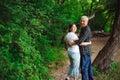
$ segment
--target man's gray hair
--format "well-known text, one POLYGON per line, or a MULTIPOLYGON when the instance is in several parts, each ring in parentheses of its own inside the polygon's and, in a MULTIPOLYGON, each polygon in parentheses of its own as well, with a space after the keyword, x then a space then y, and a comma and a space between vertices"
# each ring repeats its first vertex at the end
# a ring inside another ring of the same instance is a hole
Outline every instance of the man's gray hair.
POLYGON ((85 19, 89 20, 90 19, 86 16, 82 16, 81 19, 85 18, 85 19))

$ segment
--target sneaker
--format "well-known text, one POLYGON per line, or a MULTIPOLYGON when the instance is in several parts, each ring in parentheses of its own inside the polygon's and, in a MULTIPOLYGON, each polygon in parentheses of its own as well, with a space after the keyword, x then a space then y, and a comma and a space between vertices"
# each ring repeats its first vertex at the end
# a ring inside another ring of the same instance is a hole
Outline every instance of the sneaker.
POLYGON ((70 80, 70 78, 68 77, 66 77, 65 80, 70 80))

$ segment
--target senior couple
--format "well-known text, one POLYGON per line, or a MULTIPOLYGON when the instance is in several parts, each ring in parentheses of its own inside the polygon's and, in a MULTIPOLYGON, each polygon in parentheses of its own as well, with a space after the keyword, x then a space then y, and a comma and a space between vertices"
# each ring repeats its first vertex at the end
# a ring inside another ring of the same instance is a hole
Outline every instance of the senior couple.
POLYGON ((69 31, 66 35, 64 39, 68 47, 67 48, 68 55, 70 60, 70 65, 68 70, 68 74, 65 80, 70 80, 72 78, 75 80, 77 80, 79 76, 79 75, 81 71, 82 76, 82 80, 94 80, 93 75, 91 60, 91 40, 90 42, 91 35, 91 31, 89 26, 88 25, 89 18, 86 16, 82 16, 80 21, 81 29, 79 36, 78 37, 75 33, 77 29, 76 25, 75 24, 71 24, 69 27, 69 31))

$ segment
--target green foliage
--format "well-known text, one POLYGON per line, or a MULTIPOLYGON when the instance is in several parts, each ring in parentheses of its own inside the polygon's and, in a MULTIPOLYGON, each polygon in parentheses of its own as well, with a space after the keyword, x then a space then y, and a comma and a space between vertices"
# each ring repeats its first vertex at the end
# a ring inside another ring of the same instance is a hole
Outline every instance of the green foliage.
POLYGON ((97 80, 119 80, 120 78, 119 73, 120 75, 120 68, 119 70, 120 64, 120 63, 112 62, 111 66, 110 67, 108 72, 106 73, 100 73, 98 70, 94 69, 95 74, 97 78, 97 80))
POLYGON ((111 30, 112 25, 109 24, 112 24, 110 21, 108 22, 107 23, 104 29, 106 33, 107 31, 108 33, 112 31, 111 30))
POLYGON ((104 30, 106 30, 104 31, 109 33, 111 31, 111 27, 110 26, 106 26, 104 30))
MULTIPOLYGON (((41 51, 40 51, 37 49, 36 49, 38 41, 38 37, 39 39, 42 35, 42 30, 40 29, 44 29, 44 27, 41 23, 39 19, 33 17, 37 16, 36 15, 30 13, 30 9, 28 8, 31 8, 31 10, 36 9, 31 5, 33 4, 28 4, 27 6, 26 4, 21 2, 19 3, 16 1, 17 5, 12 5, 11 2, 9 4, 5 3, 7 5, 1 5, 3 6, 1 7, 6 6, 7 10, 11 11, 12 13, 9 15, 11 16, 6 23, 7 24, 0 24, 0 32, 1 30, 0 37, 0 45, 1 43, 0 51, 1 49, 0 56, 0 69, 1 75, 0 73, 0 78, 6 80, 16 80, 14 79, 21 80, 41 80, 52 79, 48 73, 48 68, 44 65, 43 64, 43 59, 41 56, 41 51), (23 6, 26 5, 26 8, 25 6, 25 10, 23 6), (32 32, 28 31, 30 30, 34 32, 32 32)), ((5 13, 7 12, 5 11, 4 11, 5 13)))
POLYGON ((53 65, 57 65, 55 64, 59 65, 60 64, 56 64, 62 61, 66 60, 66 58, 61 51, 58 50, 60 49, 47 47, 45 53, 41 55, 43 56, 45 61, 43 62, 47 65, 52 64, 53 65))
MULTIPOLYGON (((5 0, 1 0, 0 3, 0 55, 0 70, 1 74, 0 75, 0 79, 8 80, 16 80, 14 79, 21 80, 52 80, 51 76, 49 73, 50 69, 51 69, 50 65, 54 66, 52 68, 56 67, 56 65, 62 65, 62 60, 63 62, 66 58, 62 52, 60 52, 61 48, 58 48, 62 45, 61 41, 70 23, 79 23, 80 18, 83 14, 89 16, 94 13, 94 9, 95 10, 99 11, 96 13, 97 15, 90 23, 91 26, 93 26, 94 30, 99 30, 104 29, 107 31, 109 31, 111 27, 108 27, 111 25, 113 17, 111 15, 115 14, 110 14, 111 10, 109 9, 111 8, 109 5, 113 4, 111 3, 106 4, 108 5, 103 4, 107 1, 100 2, 97 0, 94 1, 90 0, 86 2, 87 1, 73 0, 62 0, 64 1, 58 0, 9 0, 11 1, 5 0), (96 7, 97 4, 99 4, 99 7, 96 7), (108 20, 108 15, 111 16, 108 20), (109 6, 109 8, 106 8, 106 6, 109 6), (104 25, 105 21, 107 23, 104 25)), ((95 73, 99 74, 98 72, 95 73)))
POLYGON ((95 76, 100 74, 100 71, 95 67, 92 68, 95 76))

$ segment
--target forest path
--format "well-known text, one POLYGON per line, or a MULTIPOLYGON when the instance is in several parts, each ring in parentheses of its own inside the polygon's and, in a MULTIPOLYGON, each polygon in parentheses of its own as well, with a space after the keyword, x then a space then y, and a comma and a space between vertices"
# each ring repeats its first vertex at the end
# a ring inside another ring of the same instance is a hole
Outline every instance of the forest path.
MULTIPOLYGON (((98 53, 104 46, 109 38, 110 37, 94 37, 96 38, 92 38, 91 42, 92 40, 92 47, 93 53, 91 57, 92 61, 93 62, 98 53)), ((66 60, 64 65, 57 69, 53 72, 53 76, 55 77, 55 80, 65 80, 66 76, 67 76, 67 72, 69 65, 69 60, 70 59, 66 60)), ((118 55, 115 55, 115 59, 116 61, 120 61, 120 55, 116 54, 118 55)), ((62 52, 67 56, 67 52, 65 51, 62 52)), ((81 80, 81 78, 80 76, 78 80, 81 80)), ((95 78, 95 80, 96 80, 96 79, 95 78)))

